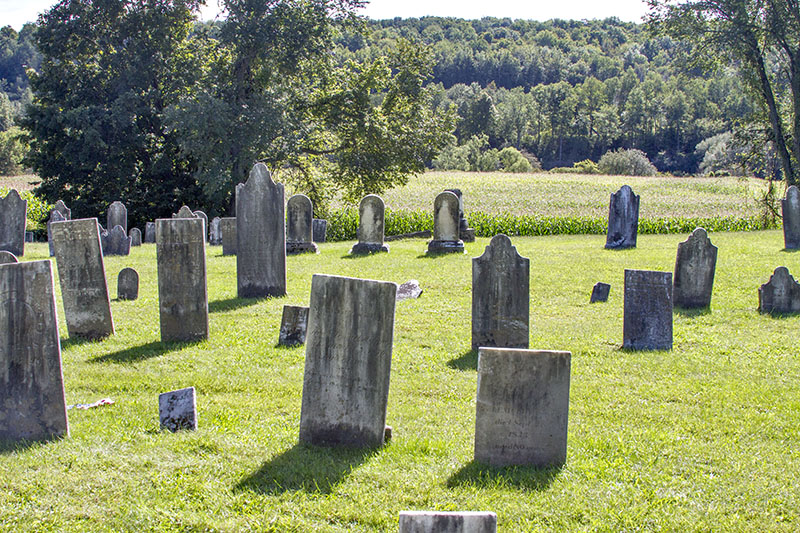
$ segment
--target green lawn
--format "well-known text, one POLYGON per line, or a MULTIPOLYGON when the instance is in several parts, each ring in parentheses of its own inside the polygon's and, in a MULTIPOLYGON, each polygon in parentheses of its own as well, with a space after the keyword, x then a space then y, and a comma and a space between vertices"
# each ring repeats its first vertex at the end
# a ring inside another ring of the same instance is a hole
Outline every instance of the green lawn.
MULTIPOLYGON (((495 510, 501 531, 566 530, 784 530, 800 530, 800 413, 798 339, 799 316, 775 318, 757 313, 757 289, 780 264, 800 275, 800 254, 784 253, 781 231, 710 234, 720 250, 711 312, 674 314, 675 345, 671 352, 622 352, 623 268, 672 270, 680 235, 640 236, 637 250, 604 251, 605 236, 565 236, 512 239, 520 252, 531 259, 531 347, 572 351, 572 377, 567 464, 560 470, 541 471, 529 468, 491 469, 472 463, 477 357, 470 352, 471 258, 481 254, 488 239, 467 245, 467 255, 426 258, 424 240, 391 242, 391 253, 359 258, 345 256, 352 243, 323 243, 320 255, 288 258, 288 297, 265 300, 236 299, 235 257, 222 257, 220 247, 208 248, 211 337, 200 344, 163 345, 159 340, 155 246, 146 244, 127 257, 105 259, 113 299, 118 271, 130 265, 140 272, 142 284, 139 301, 111 302, 117 333, 103 342, 69 342, 58 295, 67 403, 89 403, 110 396, 116 405, 69 413, 72 437, 50 443, 0 448, 0 531, 396 531, 399 510, 495 510), (312 273, 328 273, 401 282, 417 278, 425 291, 420 299, 398 302, 387 423, 395 428, 393 440, 382 450, 367 452, 302 447, 297 444, 305 348, 276 348, 282 305, 308 303, 312 273), (158 431, 158 393, 188 386, 198 388, 199 431, 174 434, 158 431), (591 287, 599 280, 613 284, 608 304, 588 304, 591 287)), ((25 260, 46 258, 47 244, 28 245, 25 260)))

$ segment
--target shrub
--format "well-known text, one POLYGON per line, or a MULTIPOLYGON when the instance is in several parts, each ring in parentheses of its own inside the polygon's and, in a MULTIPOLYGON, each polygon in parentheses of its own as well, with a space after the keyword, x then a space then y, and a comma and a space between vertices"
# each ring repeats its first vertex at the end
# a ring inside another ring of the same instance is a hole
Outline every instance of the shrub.
POLYGON ((17 127, 12 127, 5 131, 0 131, 0 175, 13 175, 20 174, 23 169, 21 165, 21 161, 26 151, 26 146, 21 137, 21 130, 17 127))
MULTIPOLYGON (((21 198, 27 201, 27 218, 26 229, 31 231, 43 229, 49 216, 50 211, 53 206, 42 199, 37 197, 30 191, 20 191, 19 193, 21 198)), ((9 193, 11 189, 7 187, 0 186, 0 197, 4 198, 9 193)))
POLYGON ((600 170, 598 164, 593 161, 589 159, 585 159, 585 160, 574 163, 573 167, 578 173, 583 174, 600 174, 600 170))
POLYGON ((498 153, 502 172, 524 173, 531 172, 533 169, 531 164, 520 151, 513 147, 506 147, 498 153))
POLYGON ((653 176, 657 174, 657 170, 654 165, 650 162, 645 153, 640 150, 634 149, 620 149, 613 151, 608 151, 599 159, 598 166, 600 173, 610 175, 645 176, 653 176))

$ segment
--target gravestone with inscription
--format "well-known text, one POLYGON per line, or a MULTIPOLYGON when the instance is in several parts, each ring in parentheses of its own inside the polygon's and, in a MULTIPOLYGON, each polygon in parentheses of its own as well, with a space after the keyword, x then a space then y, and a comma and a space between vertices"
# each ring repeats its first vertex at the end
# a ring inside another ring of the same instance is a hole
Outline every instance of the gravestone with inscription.
POLYGON ((118 275, 117 296, 118 300, 135 300, 138 298, 139 286, 139 276, 136 270, 128 267, 121 270, 118 275))
POLYGON ((619 190, 610 196, 608 223, 607 240, 605 248, 610 249, 623 249, 636 247, 638 227, 640 197, 634 194, 629 185, 623 185, 619 190))
POLYGON ((174 432, 181 430, 197 430, 197 419, 196 396, 194 387, 181 389, 165 393, 159 394, 159 417, 161 429, 165 429, 174 432))
POLYGON ((142 235, 141 231, 137 228, 132 228, 129 233, 130 241, 130 247, 137 247, 142 245, 142 235))
POLYGON ((794 185, 790 185, 787 189, 785 198, 781 201, 782 215, 782 222, 784 237, 784 243, 785 249, 800 249, 800 189, 794 185))
POLYGON ((146 222, 145 227, 144 243, 156 243, 155 222, 146 222))
POLYGON ((673 317, 672 272, 633 270, 626 269, 624 275, 624 303, 623 348, 635 350, 671 350, 673 343, 673 317))
POLYGON ((130 254, 131 238, 126 233, 124 228, 119 225, 113 227, 109 232, 103 248, 104 255, 113 255, 126 256, 130 254))
POLYGON ((288 346, 293 346, 306 343, 305 342, 309 309, 308 307, 285 305, 283 308, 282 319, 280 327, 278 344, 288 346))
POLYGON ((758 309, 760 313, 783 314, 791 314, 800 312, 800 286, 791 275, 786 267, 781 266, 776 268, 769 281, 761 286, 758 291, 759 299, 759 305, 758 309))
POLYGON ((607 301, 609 296, 611 285, 603 282, 599 282, 594 285, 592 293, 590 297, 590 303, 605 302, 607 301))
POLYGON ((17 263, 18 259, 11 252, 5 251, 0 251, 0 265, 12 263, 17 263))
POLYGON ((108 207, 107 214, 107 229, 108 227, 110 232, 114 227, 118 225, 122 227, 125 234, 127 236, 128 229, 127 208, 121 201, 115 201, 108 207))
POLYGON ((50 211, 50 216, 46 224, 48 240, 49 254, 51 257, 54 256, 54 248, 52 240, 52 235, 51 224, 54 222, 61 222, 67 220, 64 216, 60 211, 54 209, 50 211))
POLYGON ((709 307, 711 301, 717 255, 717 247, 712 244, 704 228, 696 228, 686 241, 679 243, 677 252, 673 282, 673 306, 688 309, 709 307))
POLYGON ((497 533, 497 517, 494 512, 458 511, 401 511, 399 517, 399 533, 497 533))
POLYGON ((383 199, 373 193, 362 198, 359 207, 359 223, 357 232, 358 242, 351 248, 350 253, 355 255, 379 252, 389 252, 389 247, 384 243, 385 229, 385 208, 383 199))
POLYGON ((444 191, 437 196, 434 203, 434 223, 433 240, 429 241, 427 251, 429 254, 452 253, 464 253, 464 242, 460 239, 459 222, 459 202, 457 196, 453 193, 448 191, 444 191))
POLYGON ((26 233, 27 209, 27 201, 22 199, 16 190, 12 189, 4 198, 0 198, 0 250, 8 251, 18 257, 24 256, 24 250, 26 233))
POLYGON ((444 190, 456 194, 459 201, 459 235, 462 241, 467 242, 475 242, 475 230, 469 227, 464 212, 464 207, 463 194, 461 190, 456 188, 451 189, 446 189, 444 190))
POLYGON ((317 243, 324 243, 326 240, 327 220, 323 219, 312 219, 312 240, 317 243))
POLYGON ((220 226, 222 237, 222 252, 223 256, 236 255, 237 244, 237 229, 235 217, 223 217, 220 222, 220 226))
POLYGON ((220 221, 221 221, 220 217, 214 217, 209 224, 209 244, 218 246, 222 244, 222 234, 220 221))
POLYGON ((316 253, 318 250, 316 244, 313 243, 312 234, 313 207, 311 201, 307 196, 300 194, 296 194, 289 198, 286 208, 287 214, 286 254, 316 253))

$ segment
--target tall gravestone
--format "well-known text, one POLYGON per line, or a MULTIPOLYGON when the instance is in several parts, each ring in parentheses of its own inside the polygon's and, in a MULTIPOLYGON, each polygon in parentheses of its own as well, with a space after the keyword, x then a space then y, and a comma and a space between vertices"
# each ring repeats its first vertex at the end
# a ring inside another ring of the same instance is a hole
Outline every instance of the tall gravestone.
POLYGON ((91 218, 52 223, 53 242, 68 332, 70 337, 76 337, 93 339, 104 338, 114 333, 114 327, 102 253, 97 219, 91 218))
POLYGON ((205 241, 203 233, 203 221, 198 218, 177 218, 175 219, 157 219, 156 226, 157 264, 161 338, 162 342, 183 341, 195 341, 208 338, 209 326, 206 268, 205 241))
POLYGON ((306 346, 306 354, 300 424, 300 441, 315 445, 365 447, 383 446, 384 440, 394 327, 395 297, 397 287, 396 283, 315 274, 312 279, 306 346))
POLYGON ((463 512, 427 511, 401 511, 399 517, 399 533, 497 533, 497 515, 493 512, 463 512))
POLYGON ((156 241, 155 226, 155 222, 146 222, 145 227, 144 243, 155 243, 156 241))
POLYGON ((445 191, 437 195, 434 204, 434 223, 433 240, 429 242, 427 250, 429 254, 452 253, 464 253, 464 242, 460 239, 459 220, 459 202, 457 197, 453 192, 445 191))
POLYGON ((200 210, 196 210, 195 212, 194 210, 194 215, 204 221, 204 235, 207 242, 208 240, 208 234, 209 222, 208 217, 204 211, 200 210))
POLYGON ((0 265, 12 263, 17 263, 18 259, 11 253, 7 251, 0 251, 0 265))
POLYGON ((631 188, 627 185, 623 185, 619 190, 610 196, 607 239, 605 248, 612 249, 623 249, 636 247, 637 234, 638 230, 639 206, 640 197, 634 194, 631 188))
POLYGON ((464 207, 463 194, 461 190, 456 188, 451 189, 445 189, 445 191, 454 193, 457 197, 459 202, 459 238, 465 242, 475 242, 475 230, 469 227, 464 212, 464 207))
POLYGON ((121 270, 118 275, 117 294, 117 300, 135 300, 138 298, 139 286, 139 274, 135 269, 127 267, 121 270))
POLYGON ((236 217, 223 217, 220 222, 220 226, 222 237, 223 256, 236 255, 237 245, 237 234, 236 217))
POLYGON ((51 260, 7 264, 0 266, 0 439, 9 441, 30 440, 45 440, 69 435, 53 277, 51 260))
POLYGON ((492 348, 481 348, 479 352, 474 461, 494 466, 527 465, 540 467, 561 465, 566 461, 571 352, 492 348))
POLYGON ((362 198, 359 207, 359 223, 357 232, 358 242, 351 248, 350 253, 355 255, 379 252, 389 252, 389 247, 384 243, 385 229, 385 208, 383 199, 373 193, 362 198))
POLYGON ((287 214, 286 254, 316 253, 318 250, 316 245, 313 241, 312 229, 313 211, 312 201, 307 196, 300 194, 296 194, 289 198, 286 208, 287 214))
POLYGON ((237 274, 237 293, 240 298, 279 297, 286 295, 286 241, 283 184, 274 182, 265 164, 258 162, 253 168, 246 183, 237 185, 236 190, 237 274))
POLYGON ((27 217, 27 201, 22 199, 16 190, 12 189, 4 198, 0 198, 0 250, 8 251, 18 257, 24 256, 25 232, 27 217))
POLYGON ((104 255, 113 255, 126 256, 130 254, 131 241, 131 237, 128 236, 125 230, 122 226, 118 225, 112 228, 109 232, 103 248, 104 255))
POLYGON ((529 348, 529 310, 530 306, 529 287, 530 272, 529 259, 519 255, 507 236, 500 234, 493 237, 482 256, 472 260, 472 350, 483 347, 529 348))
POLYGON ((137 247, 142 245, 142 235, 141 231, 137 228, 132 228, 129 233, 130 241, 130 247, 137 247))
POLYGON ((47 223, 46 223, 48 239, 49 254, 51 257, 54 256, 54 248, 52 240, 52 235, 51 224, 55 222, 61 222, 67 220, 60 211, 55 210, 51 210, 49 219, 47 223))
POLYGON ((326 219, 312 219, 312 240, 317 243, 322 243, 326 241, 327 221, 326 219))
POLYGON ((759 297, 759 305, 758 309, 761 313, 784 314, 800 313, 800 286, 791 275, 786 267, 777 267, 769 281, 761 286, 758 291, 759 297))
POLYGON ((121 201, 114 201, 109 207, 107 211, 107 228, 111 231, 118 225, 122 227, 123 231, 127 236, 128 229, 127 208, 121 201))
POLYGON ((687 240, 678 245, 673 283, 673 306, 681 308, 705 308, 710 306, 714 279, 717 254, 718 249, 711 242, 704 228, 696 228, 687 240))
POLYGON ((214 217, 209 224, 209 244, 218 246, 222 244, 222 240, 221 221, 220 217, 214 217))
POLYGON ((782 213, 782 222, 784 237, 785 249, 800 249, 800 189, 794 185, 790 185, 787 190, 785 198, 781 201, 782 213))
POLYGON ((663 272, 626 269, 624 279, 624 303, 623 348, 635 350, 671 350, 673 343, 673 319, 672 272, 663 272))

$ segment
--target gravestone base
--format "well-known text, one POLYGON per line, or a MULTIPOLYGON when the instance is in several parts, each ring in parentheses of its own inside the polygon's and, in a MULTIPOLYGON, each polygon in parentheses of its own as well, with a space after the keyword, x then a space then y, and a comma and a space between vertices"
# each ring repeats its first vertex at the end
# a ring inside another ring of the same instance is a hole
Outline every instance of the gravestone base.
POLYGON ((286 242, 286 251, 287 255, 297 255, 305 253, 319 253, 318 247, 312 242, 286 242))
POLYGON ((453 241, 437 240, 433 240, 428 243, 427 254, 434 254, 459 253, 465 253, 464 242, 463 240, 453 241))
POLYGON ((380 252, 389 252, 389 246, 384 243, 362 243, 358 242, 360 243, 355 244, 350 251, 350 254, 355 255, 368 254, 380 252))

